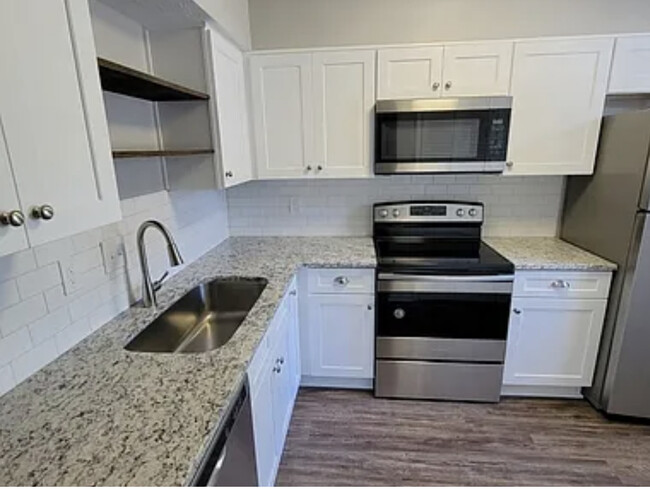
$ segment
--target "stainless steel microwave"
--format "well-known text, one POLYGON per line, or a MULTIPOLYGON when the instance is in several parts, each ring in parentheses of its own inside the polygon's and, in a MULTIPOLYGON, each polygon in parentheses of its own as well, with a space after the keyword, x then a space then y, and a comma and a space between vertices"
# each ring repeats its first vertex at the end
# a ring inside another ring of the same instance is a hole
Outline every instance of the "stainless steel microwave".
POLYGON ((512 97, 466 97, 453 99, 385 100, 376 102, 375 119, 375 174, 440 173, 502 173, 506 165, 512 97))

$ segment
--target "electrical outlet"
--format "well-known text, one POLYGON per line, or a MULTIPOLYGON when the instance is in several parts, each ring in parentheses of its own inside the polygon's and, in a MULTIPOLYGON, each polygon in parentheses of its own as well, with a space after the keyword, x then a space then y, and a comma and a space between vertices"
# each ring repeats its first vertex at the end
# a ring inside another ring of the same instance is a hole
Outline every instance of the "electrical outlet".
POLYGON ((68 296, 72 295, 77 289, 77 279, 72 260, 68 260, 60 261, 58 263, 60 272, 62 279, 64 290, 64 294, 68 296))
POLYGON ((125 266, 125 253, 124 244, 120 241, 113 240, 111 241, 104 241, 99 244, 104 268, 105 274, 110 275, 124 268, 125 266))

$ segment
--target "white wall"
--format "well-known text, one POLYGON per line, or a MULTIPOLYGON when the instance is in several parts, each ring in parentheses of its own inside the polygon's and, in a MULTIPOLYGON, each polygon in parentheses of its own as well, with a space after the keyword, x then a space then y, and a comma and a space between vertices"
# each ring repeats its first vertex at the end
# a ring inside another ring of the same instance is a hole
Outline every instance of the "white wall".
POLYGON ((433 199, 451 199, 480 201, 486 205, 486 220, 483 231, 486 236, 555 236, 563 197, 563 177, 536 177, 470 176, 434 176, 418 175, 342 180, 298 180, 256 181, 232 188, 227 191, 231 235, 334 235, 371 236, 371 207, 373 203, 400 200, 433 199))
POLYGON ((249 18, 249 9, 248 0, 193 0, 220 25, 225 34, 229 37, 244 50, 249 50, 251 46, 251 36, 249 18))
MULTIPOLYGON (((138 226, 146 219, 158 219, 167 225, 175 237, 186 265, 228 237, 228 220, 225 191, 193 190, 173 193, 160 192, 122 201, 122 222, 96 229, 12 255, 0 258, 0 395, 7 391, 56 358, 139 299, 141 283, 135 236, 138 226), (113 261, 103 259, 111 253, 118 257, 113 261)), ((152 230, 146 235, 153 276, 157 278, 167 267, 167 255, 163 240, 152 230)))
POLYGON ((650 2, 646 0, 251 0, 249 5, 253 48, 297 48, 322 46, 449 41, 504 38, 650 31, 650 2))

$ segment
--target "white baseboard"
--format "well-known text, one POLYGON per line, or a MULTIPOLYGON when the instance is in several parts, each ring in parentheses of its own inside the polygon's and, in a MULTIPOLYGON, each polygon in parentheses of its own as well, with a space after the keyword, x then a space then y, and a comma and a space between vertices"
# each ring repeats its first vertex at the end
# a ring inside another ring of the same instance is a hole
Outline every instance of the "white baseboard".
POLYGON ((356 389, 373 390, 373 379, 361 378, 331 377, 323 377, 307 376, 303 375, 300 382, 301 387, 316 387, 333 388, 356 389))
POLYGON ((560 398, 582 399, 581 387, 551 386, 530 386, 508 385, 502 385, 501 396, 537 397, 560 398))

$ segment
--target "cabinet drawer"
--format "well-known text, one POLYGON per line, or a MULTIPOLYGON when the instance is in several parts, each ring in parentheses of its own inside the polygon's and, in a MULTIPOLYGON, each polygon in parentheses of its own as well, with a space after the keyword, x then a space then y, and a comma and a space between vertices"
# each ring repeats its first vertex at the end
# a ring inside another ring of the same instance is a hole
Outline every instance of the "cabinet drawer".
POLYGON ((513 297, 539 297, 585 299, 606 299, 608 296, 612 272, 576 272, 557 270, 559 271, 528 271, 516 272, 513 291, 513 297))
POLYGON ((336 293, 363 294, 374 293, 374 269, 312 269, 308 271, 308 291, 310 294, 317 293, 336 293))

